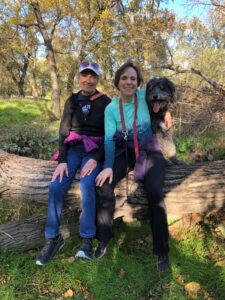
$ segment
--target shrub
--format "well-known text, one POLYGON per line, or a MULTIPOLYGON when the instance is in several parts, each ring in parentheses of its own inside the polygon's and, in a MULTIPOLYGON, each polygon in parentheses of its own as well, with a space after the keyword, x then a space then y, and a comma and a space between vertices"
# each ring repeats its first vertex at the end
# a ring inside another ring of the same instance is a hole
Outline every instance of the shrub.
POLYGON ((27 126, 19 126, 11 128, 7 135, 5 137, 0 143, 0 148, 10 153, 34 158, 45 159, 50 159, 52 155, 57 149, 57 143, 56 139, 53 139, 52 135, 43 126, 39 126, 35 125, 35 127, 27 126))

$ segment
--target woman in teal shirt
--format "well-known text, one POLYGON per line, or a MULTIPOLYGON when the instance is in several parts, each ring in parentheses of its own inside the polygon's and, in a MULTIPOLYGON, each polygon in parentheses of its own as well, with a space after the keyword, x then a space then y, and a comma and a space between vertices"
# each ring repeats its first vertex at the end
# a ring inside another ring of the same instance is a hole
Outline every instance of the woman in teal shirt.
MULTIPOLYGON (((142 177, 149 205, 150 222, 152 231, 153 241, 153 252, 157 257, 157 267, 158 271, 167 271, 169 266, 168 251, 169 253, 168 238, 168 229, 166 211, 163 198, 163 185, 165 170, 165 160, 160 150, 156 140, 152 134, 149 111, 145 99, 145 91, 138 88, 142 80, 141 74, 138 68, 130 62, 120 66, 116 73, 114 83, 120 93, 120 98, 115 97, 105 110, 105 160, 103 170, 96 178, 97 208, 97 236, 99 240, 99 245, 95 253, 96 258, 102 257, 106 252, 107 244, 113 236, 113 216, 115 208, 115 203, 114 188, 119 181, 126 176, 127 168, 130 170, 134 169, 134 175, 138 174, 138 180, 142 177), (141 177, 139 167, 141 167, 142 176, 141 177)), ((167 127, 171 127, 171 115, 168 113, 165 120, 167 127)))

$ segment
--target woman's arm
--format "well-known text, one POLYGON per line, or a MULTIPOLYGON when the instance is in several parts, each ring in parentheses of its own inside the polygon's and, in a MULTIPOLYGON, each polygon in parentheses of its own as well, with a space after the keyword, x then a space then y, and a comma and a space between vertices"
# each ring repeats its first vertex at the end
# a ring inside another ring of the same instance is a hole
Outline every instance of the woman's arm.
POLYGON ((96 179, 96 185, 98 186, 102 186, 104 182, 108 179, 109 179, 109 183, 111 183, 113 178, 113 170, 112 170, 115 157, 115 145, 114 136, 116 132, 116 122, 113 111, 113 107, 112 105, 108 105, 105 111, 105 137, 104 141, 105 151, 105 160, 102 173, 101 171, 96 179))
POLYGON ((60 124, 59 133, 59 153, 58 162, 61 163, 66 163, 67 161, 67 153, 68 145, 64 143, 65 138, 68 136, 71 128, 71 124, 72 112, 73 112, 71 106, 72 96, 69 98, 68 98, 64 106, 64 109, 60 124))
POLYGON ((107 168, 112 168, 114 163, 115 153, 115 142, 114 138, 116 131, 116 118, 115 120, 113 105, 108 105, 105 111, 105 131, 104 146, 105 156, 104 169, 107 168))
POLYGON ((168 130, 172 127, 173 123, 172 116, 170 112, 168 110, 165 114, 164 120, 166 128, 166 130, 168 130))

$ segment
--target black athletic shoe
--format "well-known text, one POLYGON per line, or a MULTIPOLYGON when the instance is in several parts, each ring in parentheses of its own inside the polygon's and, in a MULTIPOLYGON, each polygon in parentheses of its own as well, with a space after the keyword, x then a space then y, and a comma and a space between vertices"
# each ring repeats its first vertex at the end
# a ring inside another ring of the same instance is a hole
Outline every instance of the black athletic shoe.
POLYGON ((58 236, 54 238, 50 238, 46 240, 46 242, 44 246, 38 255, 37 254, 36 263, 38 265, 46 265, 56 254, 64 245, 64 241, 62 236, 60 233, 58 236))
POLYGON ((92 238, 85 238, 84 237, 83 242, 80 248, 76 254, 75 253, 75 257, 86 259, 92 259, 93 253, 92 238))
POLYGON ((104 242, 99 242, 99 244, 95 252, 95 258, 100 258, 104 256, 106 254, 107 248, 108 243, 104 242))
POLYGON ((160 272, 167 272, 169 269, 169 259, 167 255, 163 256, 158 256, 157 261, 157 270, 160 272))

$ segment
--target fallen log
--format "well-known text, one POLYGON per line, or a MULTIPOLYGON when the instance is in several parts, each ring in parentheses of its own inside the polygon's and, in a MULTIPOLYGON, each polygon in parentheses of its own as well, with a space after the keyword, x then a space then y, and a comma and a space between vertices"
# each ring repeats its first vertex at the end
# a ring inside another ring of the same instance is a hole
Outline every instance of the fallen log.
MULTIPOLYGON (((164 186, 165 201, 169 217, 178 217, 192 213, 205 214, 221 210, 225 207, 225 160, 220 161, 205 162, 188 165, 168 166, 164 186)), ((10 154, 0 150, 0 197, 9 199, 15 201, 21 201, 36 202, 47 205, 48 187, 54 169, 57 163, 55 162, 39 160, 10 154)), ((2 225, 0 227, 0 248, 18 248, 21 250, 25 250, 37 247, 43 243, 43 228, 45 221, 45 216, 38 216, 2 225), (17 239, 24 241, 18 244, 17 239)), ((129 174, 129 196, 126 200, 126 181, 123 179, 116 189, 117 205, 115 218, 122 217, 126 222, 135 219, 143 219, 147 214, 147 203, 143 187, 141 183, 134 183, 132 173, 129 174)), ((66 205, 67 209, 62 218, 62 223, 67 236, 78 232, 78 215, 81 208, 79 184, 79 180, 75 179, 73 184, 66 197, 66 205), (72 213, 75 213, 73 222, 69 221, 72 213)))
MULTIPOLYGON (((38 247, 44 244, 44 236, 43 232, 44 226, 46 219, 46 215, 36 215, 31 217, 21 220, 8 223, 0 226, 0 248, 5 250, 10 249, 16 249, 20 251, 24 251, 38 247)), ((79 213, 75 211, 69 210, 67 209, 62 213, 61 232, 65 238, 72 236, 79 232, 79 213)))

